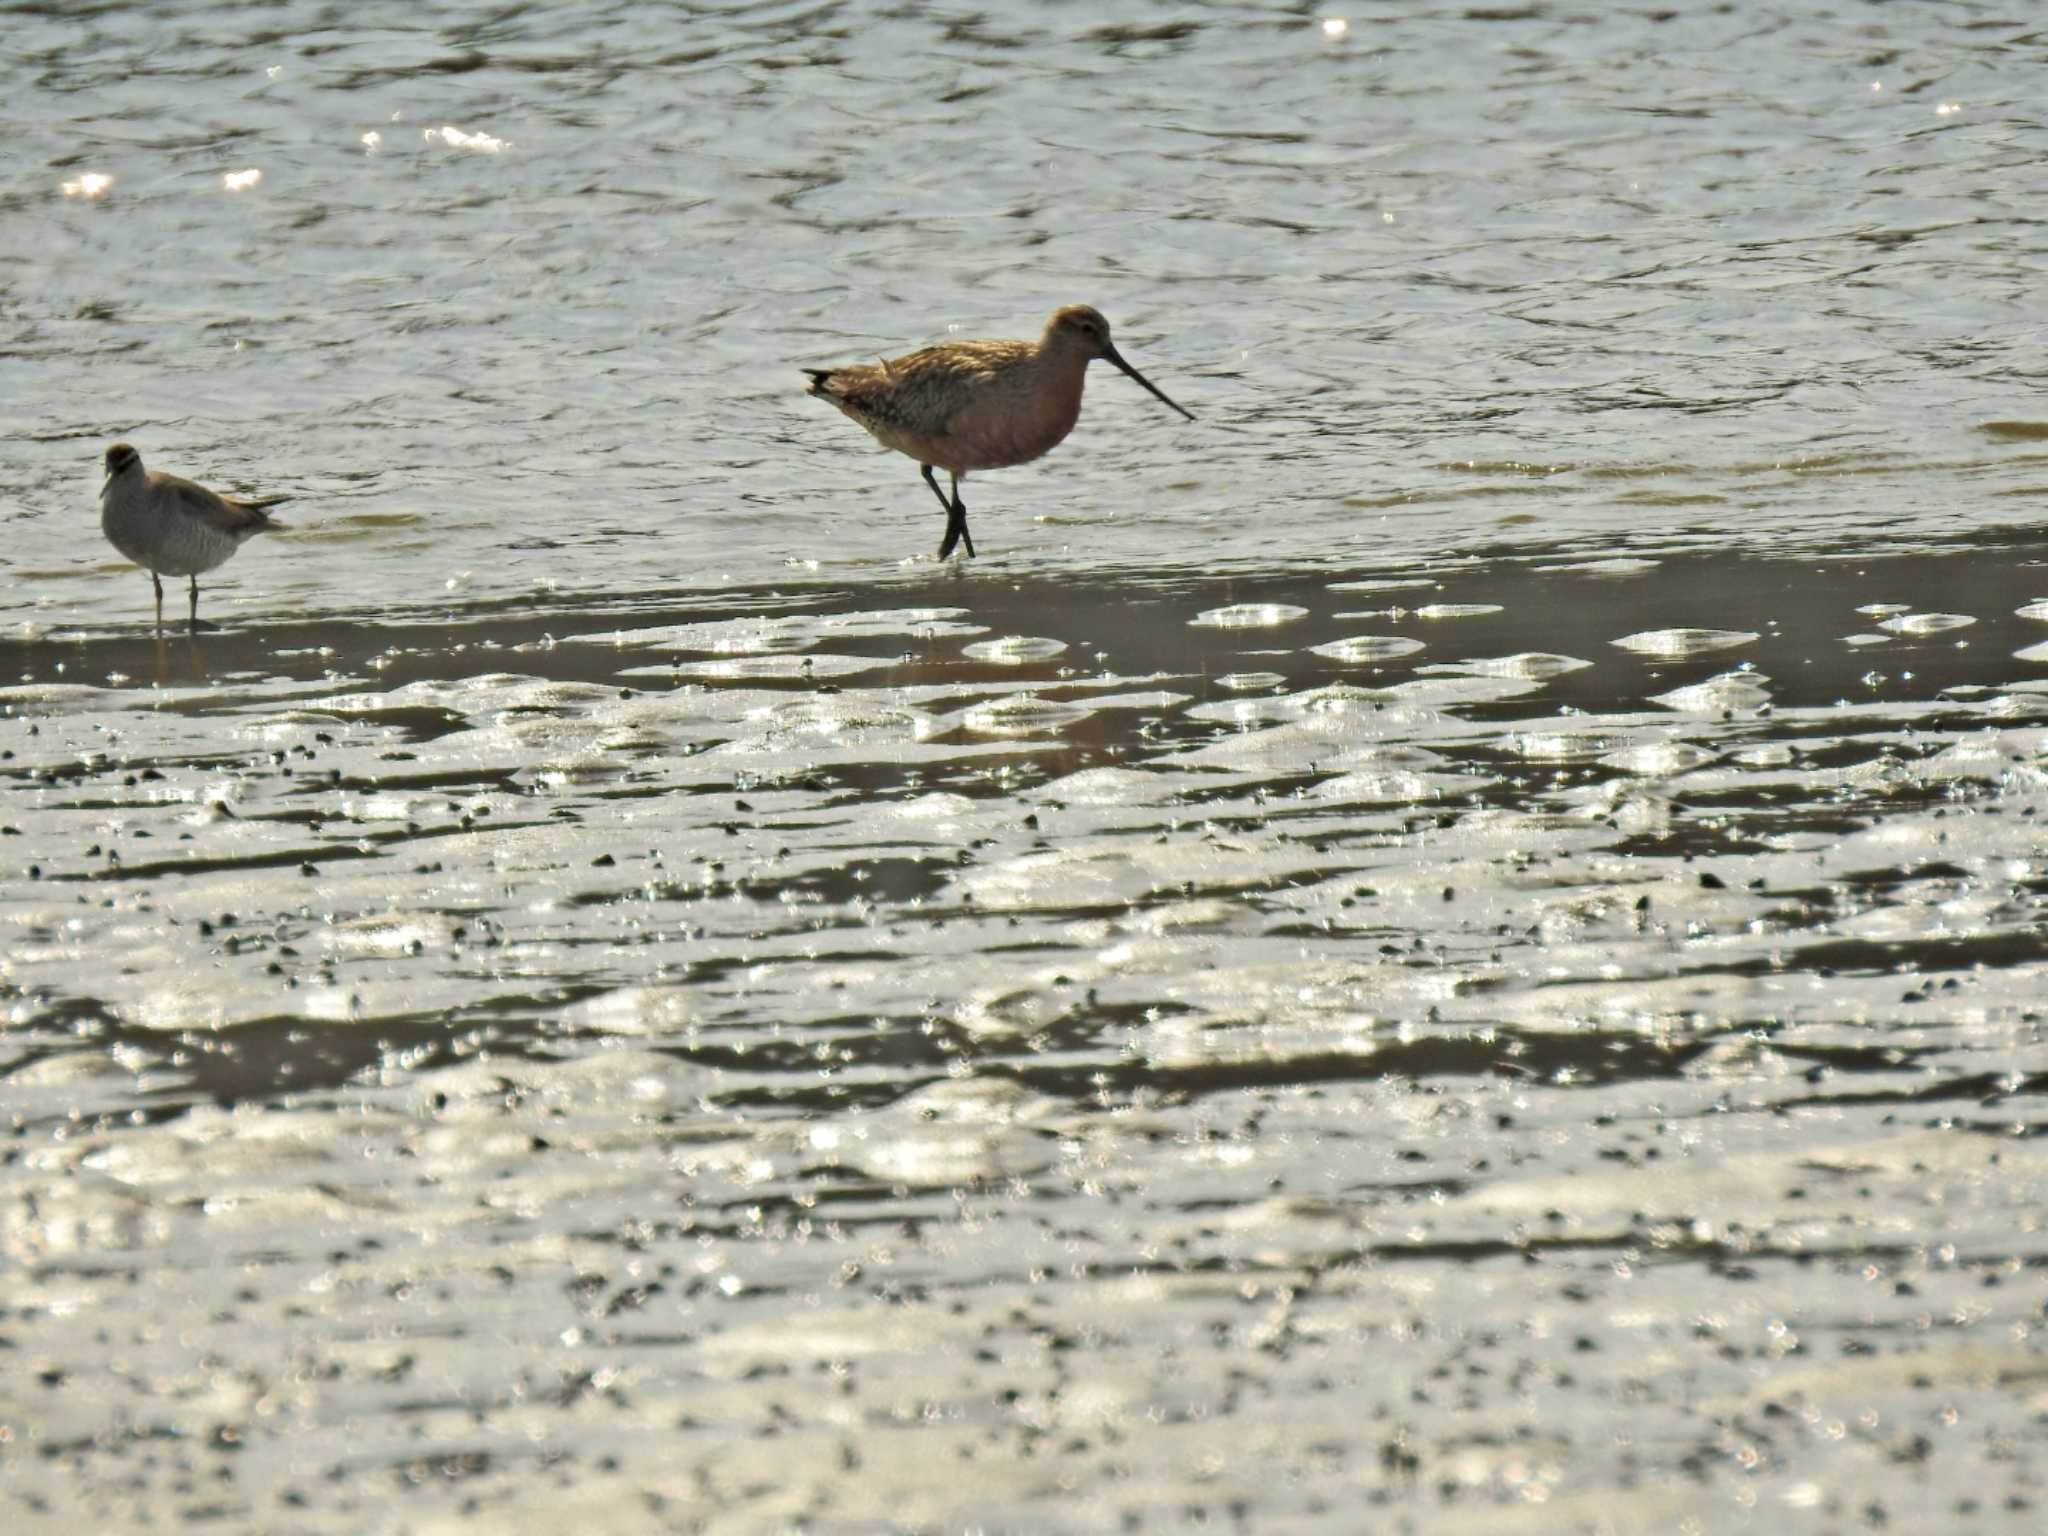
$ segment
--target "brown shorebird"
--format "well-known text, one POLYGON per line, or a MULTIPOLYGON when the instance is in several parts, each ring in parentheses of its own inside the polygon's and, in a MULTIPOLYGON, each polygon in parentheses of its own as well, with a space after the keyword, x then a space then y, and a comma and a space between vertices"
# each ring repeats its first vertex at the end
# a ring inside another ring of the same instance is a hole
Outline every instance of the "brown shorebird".
POLYGON ((1038 341, 998 340, 948 342, 888 360, 833 369, 804 369, 811 381, 808 393, 829 401, 885 445, 919 461, 923 477, 947 511, 948 523, 937 557, 944 560, 959 542, 969 557, 975 553, 958 487, 967 472, 1023 464, 1048 452, 1068 435, 1078 417, 1087 364, 1104 358, 1187 419, 1195 419, 1125 361, 1112 344, 1108 322, 1092 306, 1071 305, 1054 312, 1038 341), (950 499, 937 485, 934 467, 947 469, 953 485, 950 499))
POLYGON ((188 480, 159 471, 145 471, 136 448, 117 442, 104 453, 107 477, 102 493, 102 532, 122 555, 151 572, 156 598, 156 625, 162 628, 163 574, 190 577, 190 626, 195 634, 199 631, 197 574, 221 566, 250 536, 284 528, 263 510, 289 498, 281 496, 247 500, 225 497, 188 480))

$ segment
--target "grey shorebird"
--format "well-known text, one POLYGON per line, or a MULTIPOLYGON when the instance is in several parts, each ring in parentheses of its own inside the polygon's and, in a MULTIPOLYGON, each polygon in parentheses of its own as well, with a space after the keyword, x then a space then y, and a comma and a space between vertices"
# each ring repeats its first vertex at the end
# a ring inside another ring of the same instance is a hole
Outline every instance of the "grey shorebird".
POLYGON ((1164 394, 1116 351, 1106 319, 1093 307, 1072 304, 1055 311, 1038 340, 949 341, 890 360, 831 369, 803 369, 811 381, 807 393, 828 401, 885 445, 914 459, 949 517, 937 558, 945 559, 959 543, 970 557, 974 552, 958 481, 971 471, 1013 466, 1037 459, 1062 441, 1077 422, 1088 362, 1101 357, 1192 422, 1195 416, 1164 394), (951 499, 936 482, 934 467, 946 469, 951 477, 951 499))
POLYGON ((249 537, 286 526, 271 519, 265 509, 290 498, 283 496, 249 499, 226 497, 179 476, 145 469, 135 447, 117 442, 105 451, 106 480, 101 495, 103 533, 121 555, 150 572, 155 591, 157 628, 162 629, 163 575, 190 577, 190 629, 199 631, 197 574, 220 567, 249 537))

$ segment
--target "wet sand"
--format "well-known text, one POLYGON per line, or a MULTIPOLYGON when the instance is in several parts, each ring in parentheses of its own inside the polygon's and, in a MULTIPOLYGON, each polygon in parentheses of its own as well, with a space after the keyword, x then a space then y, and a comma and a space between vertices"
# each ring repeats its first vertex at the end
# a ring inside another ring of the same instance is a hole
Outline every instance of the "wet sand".
POLYGON ((997 559, 888 581, 467 610, 363 626, 273 623, 157 645, 133 624, 14 644, 0 723, 6 1099, 5 1497, 10 1527, 819 1531, 1190 1528, 1439 1531, 2029 1529, 2041 1505, 2043 1161, 2033 1127, 2048 1074, 2048 542, 1977 540, 1892 560, 1463 558, 1430 575, 1376 566, 1211 579, 1057 579, 997 559))
POLYGON ((2048 1422, 2040 1108, 2048 1081, 2048 428, 2041 405, 2041 24, 2023 8, 1793 1, 1640 9, 1420 0, 1343 17, 1267 7, 652 6, 138 4, 12 7, 0 38, 0 1074, 0 1531, 631 1532, 2014 1533, 2043 1529, 2048 1422), (980 560, 934 569, 942 521, 915 470, 804 393, 800 371, 1038 326, 1065 303, 1093 303, 1190 424, 1102 368, 1057 452, 966 485, 980 560), (148 583, 98 536, 100 456, 125 438, 153 465, 235 492, 290 493, 285 522, 203 583, 218 635, 150 637, 148 583))

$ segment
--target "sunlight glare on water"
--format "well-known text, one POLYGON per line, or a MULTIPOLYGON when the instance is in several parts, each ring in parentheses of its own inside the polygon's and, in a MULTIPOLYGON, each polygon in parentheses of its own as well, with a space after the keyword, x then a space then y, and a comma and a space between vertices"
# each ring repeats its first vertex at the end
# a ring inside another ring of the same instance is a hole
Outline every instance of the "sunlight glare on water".
POLYGON ((468 7, 16 6, 4 27, 0 679, 0 1248, 9 1270, 0 1520, 9 1532, 221 1529, 1482 1531, 1715 1529, 1784 1506, 1826 1530, 2018 1531, 2040 1508, 2048 963, 2048 453, 2038 275, 2044 33, 2023 7, 1790 4, 1711 8, 1418 3, 1347 16, 1252 7, 468 7), (1063 304, 1099 306, 1124 352, 1199 418, 1165 412, 1098 358, 1071 434, 1042 458, 965 479, 978 556, 935 562, 944 518, 918 468, 806 393, 803 373, 966 338, 1031 338, 1063 304), (289 495, 281 530, 197 577, 212 631, 154 630, 151 582, 100 535, 98 499, 112 442, 228 495, 289 495))

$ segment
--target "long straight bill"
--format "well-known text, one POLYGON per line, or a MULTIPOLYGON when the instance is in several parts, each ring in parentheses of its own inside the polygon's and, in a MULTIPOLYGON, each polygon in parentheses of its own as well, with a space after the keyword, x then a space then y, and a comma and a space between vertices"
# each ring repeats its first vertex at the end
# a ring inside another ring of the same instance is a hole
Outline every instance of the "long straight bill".
POLYGON ((1190 421, 1196 420, 1193 414, 1179 405, 1142 375, 1138 370, 1126 361, 1112 348, 1106 348, 1103 355, 1115 366, 1142 386, 1158 399, 1190 421))

